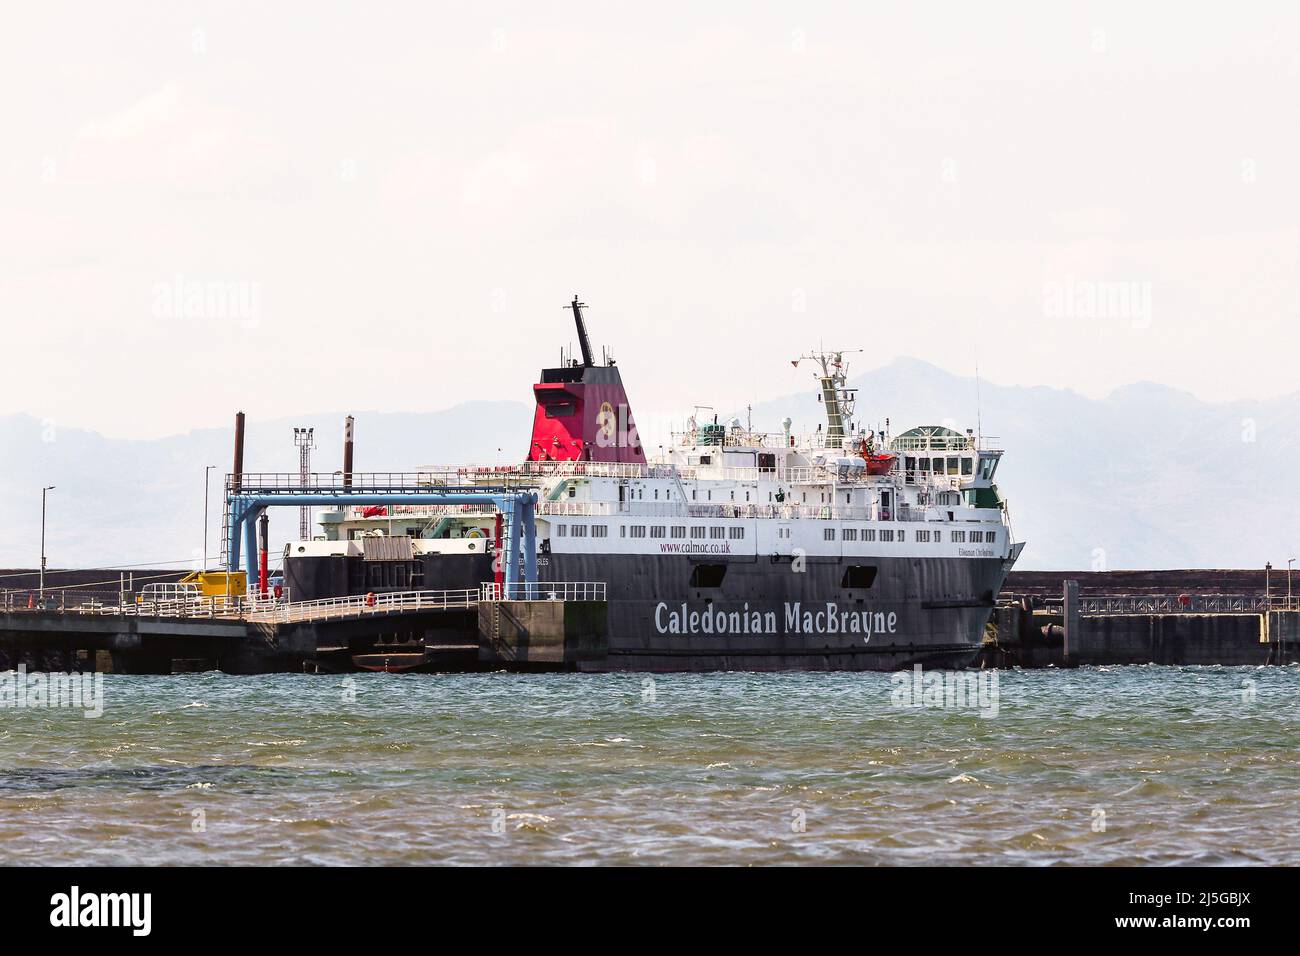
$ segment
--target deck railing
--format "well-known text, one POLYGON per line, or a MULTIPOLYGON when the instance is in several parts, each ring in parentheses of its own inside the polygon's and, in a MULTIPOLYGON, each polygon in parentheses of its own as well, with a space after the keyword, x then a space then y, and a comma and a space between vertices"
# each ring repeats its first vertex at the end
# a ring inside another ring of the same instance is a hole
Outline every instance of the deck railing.
POLYGON ((485 583, 481 586, 480 597, 483 602, 506 600, 517 601, 597 601, 602 602, 606 600, 606 582, 560 582, 518 582, 509 584, 485 583))

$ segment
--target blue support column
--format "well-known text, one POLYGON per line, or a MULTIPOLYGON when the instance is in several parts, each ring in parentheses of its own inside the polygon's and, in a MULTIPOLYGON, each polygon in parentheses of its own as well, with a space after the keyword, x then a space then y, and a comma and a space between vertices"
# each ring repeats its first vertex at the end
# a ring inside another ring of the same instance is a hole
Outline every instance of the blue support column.
POLYGON ((260 585, 257 562, 256 529, 258 515, 262 509, 258 508, 250 508, 244 516, 244 536, 245 542, 248 589, 250 593, 256 590, 260 585))
POLYGON ((528 597, 533 598, 537 579, 536 534, 535 511, 536 499, 535 495, 529 495, 520 503, 523 514, 524 579, 529 583, 528 597))
POLYGON ((508 561, 506 567, 506 584, 515 585, 520 581, 519 557, 522 510, 518 497, 510 500, 510 517, 508 533, 508 561))

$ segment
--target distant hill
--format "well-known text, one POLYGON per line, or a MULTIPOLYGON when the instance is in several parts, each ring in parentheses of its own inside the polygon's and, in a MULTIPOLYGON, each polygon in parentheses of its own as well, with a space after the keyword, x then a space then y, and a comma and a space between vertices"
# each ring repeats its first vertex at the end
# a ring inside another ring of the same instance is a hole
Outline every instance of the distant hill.
MULTIPOLYGON (((1010 504, 1015 535, 1029 544, 1019 566, 1024 569, 1258 568, 1269 560, 1284 569, 1288 557, 1300 556, 1300 517, 1282 493, 1291 475, 1300 473, 1300 393, 1264 403, 1207 404, 1186 393, 1147 383, 1125 387, 1098 401, 1054 387, 1008 387, 983 382, 979 404, 982 432, 998 436, 1007 451, 997 479, 1010 504)), ((6 451, 0 481, 0 566, 35 567, 39 556, 40 487, 52 483, 47 548, 51 567, 198 562, 202 550, 204 465, 214 464, 209 553, 219 553, 221 479, 231 466, 231 430, 211 429, 150 441, 111 440, 89 431, 50 428, 27 415, 0 416, 0 446, 6 451)), ((401 471, 436 462, 506 462, 520 459, 526 446, 532 413, 522 402, 472 402, 434 413, 357 412, 357 470, 401 471)), ((917 360, 900 360, 852 379, 859 392, 859 419, 871 428, 889 416, 894 434, 919 423, 976 428, 976 383, 917 360)), ((248 422, 247 471, 297 471, 292 426, 316 427, 315 471, 331 472, 341 467, 341 411, 288 419, 248 422)), ((753 408, 754 426, 776 430, 788 414, 798 430, 811 430, 823 419, 812 388, 806 393, 767 401, 753 408)), ((273 537, 280 542, 296 534, 297 515, 287 509, 272 515, 273 537)), ((651 446, 662 437, 643 436, 651 446)))

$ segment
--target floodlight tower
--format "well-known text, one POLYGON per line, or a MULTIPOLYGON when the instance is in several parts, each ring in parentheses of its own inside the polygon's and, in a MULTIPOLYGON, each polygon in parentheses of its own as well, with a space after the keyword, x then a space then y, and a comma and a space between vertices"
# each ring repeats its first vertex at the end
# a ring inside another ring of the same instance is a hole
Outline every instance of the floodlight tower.
MULTIPOLYGON (((311 452, 315 448, 314 437, 314 428, 306 427, 294 427, 294 441, 299 450, 300 468, 300 487, 308 489, 311 479, 311 452)), ((311 540, 311 506, 301 506, 300 511, 300 517, 299 540, 311 540)))

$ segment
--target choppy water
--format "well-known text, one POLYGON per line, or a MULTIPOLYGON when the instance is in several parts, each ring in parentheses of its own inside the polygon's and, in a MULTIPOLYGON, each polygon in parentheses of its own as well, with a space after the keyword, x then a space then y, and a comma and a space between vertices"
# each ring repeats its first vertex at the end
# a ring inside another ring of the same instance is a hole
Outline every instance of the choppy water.
POLYGON ((0 863, 463 863, 900 864, 923 863, 1300 863, 1300 668, 1127 668, 1000 672, 998 717, 962 710, 897 708, 889 675, 656 675, 650 700, 643 675, 355 675, 350 697, 343 677, 106 676, 106 712, 99 720, 60 710, 0 710, 0 863))

